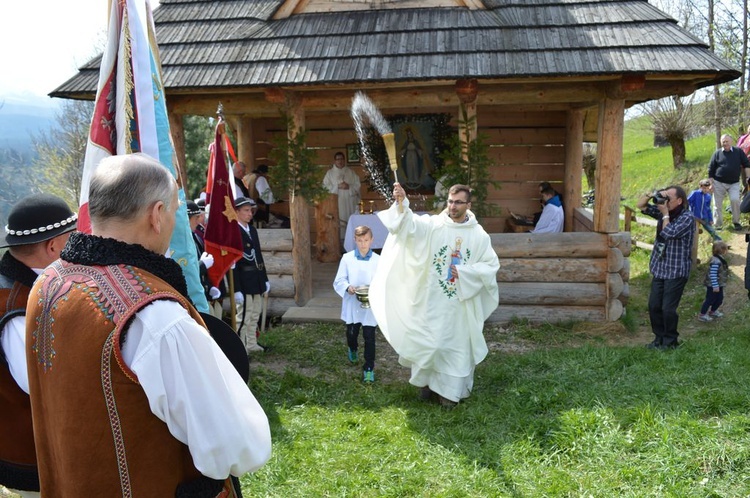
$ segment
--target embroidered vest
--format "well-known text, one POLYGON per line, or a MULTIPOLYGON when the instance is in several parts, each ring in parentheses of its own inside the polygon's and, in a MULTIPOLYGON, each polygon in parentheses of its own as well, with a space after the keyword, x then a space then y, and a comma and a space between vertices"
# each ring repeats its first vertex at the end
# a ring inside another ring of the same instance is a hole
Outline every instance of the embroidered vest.
MULTIPOLYGON (((3 355, 0 361, 0 406, 4 407, 0 411, 0 484, 13 489, 35 491, 39 491, 39 480, 36 463, 30 401, 28 395, 18 386, 13 378, 3 355)), ((27 300, 30 288, 18 282, 13 282, 0 275, 0 334, 10 318, 25 315, 27 300)))
POLYGON ((193 463, 188 447, 174 438, 164 423, 152 414, 147 398, 135 375, 124 363, 120 347, 121 338, 126 336, 128 322, 140 309, 156 300, 169 299, 179 302, 197 322, 203 323, 197 311, 173 288, 163 280, 150 273, 129 265, 85 266, 58 260, 46 269, 31 291, 27 321, 27 349, 31 402, 36 415, 34 420, 42 495, 46 498, 81 496, 234 496, 230 483, 210 480, 200 475, 193 463))

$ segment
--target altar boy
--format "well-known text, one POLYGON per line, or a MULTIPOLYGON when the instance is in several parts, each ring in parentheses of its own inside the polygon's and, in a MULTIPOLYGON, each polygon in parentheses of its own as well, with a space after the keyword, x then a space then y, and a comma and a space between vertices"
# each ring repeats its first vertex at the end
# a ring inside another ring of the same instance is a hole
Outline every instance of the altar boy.
POLYGON ((356 249, 345 254, 342 258, 333 285, 336 292, 343 298, 341 318, 346 323, 346 333, 348 348, 348 360, 354 364, 358 362, 358 343, 359 329, 363 328, 364 352, 363 381, 367 383, 374 383, 375 337, 376 321, 370 309, 361 307, 361 303, 357 299, 355 293, 356 288, 362 286, 369 286, 377 268, 379 255, 373 252, 371 248, 373 237, 371 229, 367 226, 358 226, 354 231, 356 249))

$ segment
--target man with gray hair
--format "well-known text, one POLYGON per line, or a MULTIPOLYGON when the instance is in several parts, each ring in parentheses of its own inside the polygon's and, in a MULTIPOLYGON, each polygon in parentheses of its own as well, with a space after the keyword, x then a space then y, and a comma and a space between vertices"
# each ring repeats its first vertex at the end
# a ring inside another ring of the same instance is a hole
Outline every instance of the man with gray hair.
POLYGON ((713 155, 709 163, 708 176, 711 181, 714 192, 714 226, 716 230, 721 230, 723 222, 723 202, 725 195, 729 194, 732 215, 733 227, 736 231, 742 228, 740 221, 740 181, 744 168, 745 178, 748 178, 748 171, 750 164, 746 155, 741 149, 733 146, 733 137, 725 133, 721 138, 721 147, 713 155))
POLYGON ((92 234, 74 233, 59 258, 42 273, 30 293, 26 336, 30 392, 42 496, 218 496, 242 496, 231 478, 259 468, 271 457, 270 425, 262 408, 204 327, 203 321, 187 297, 187 286, 178 263, 165 257, 174 227, 178 200, 176 179, 159 162, 141 153, 105 158, 91 177, 89 199, 92 234))

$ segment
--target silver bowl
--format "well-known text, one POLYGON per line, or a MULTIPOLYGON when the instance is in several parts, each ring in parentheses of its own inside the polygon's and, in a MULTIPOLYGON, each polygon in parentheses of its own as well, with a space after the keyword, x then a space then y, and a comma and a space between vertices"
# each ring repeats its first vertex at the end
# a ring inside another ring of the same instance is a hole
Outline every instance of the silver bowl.
POLYGON ((369 285, 360 286, 355 288, 355 294, 357 298, 360 303, 361 308, 368 309, 370 308, 369 299, 369 285))

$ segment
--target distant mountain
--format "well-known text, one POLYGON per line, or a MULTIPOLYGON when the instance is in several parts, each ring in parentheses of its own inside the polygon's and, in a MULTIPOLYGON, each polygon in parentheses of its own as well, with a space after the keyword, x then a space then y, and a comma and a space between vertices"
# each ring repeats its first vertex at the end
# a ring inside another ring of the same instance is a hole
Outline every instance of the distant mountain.
POLYGON ((44 97, 32 96, 9 96, 1 95, 0 100, 0 150, 7 155, 9 151, 13 151, 14 155, 21 154, 24 158, 30 157, 33 151, 32 135, 49 130, 54 123, 55 114, 59 109, 59 100, 44 97))

